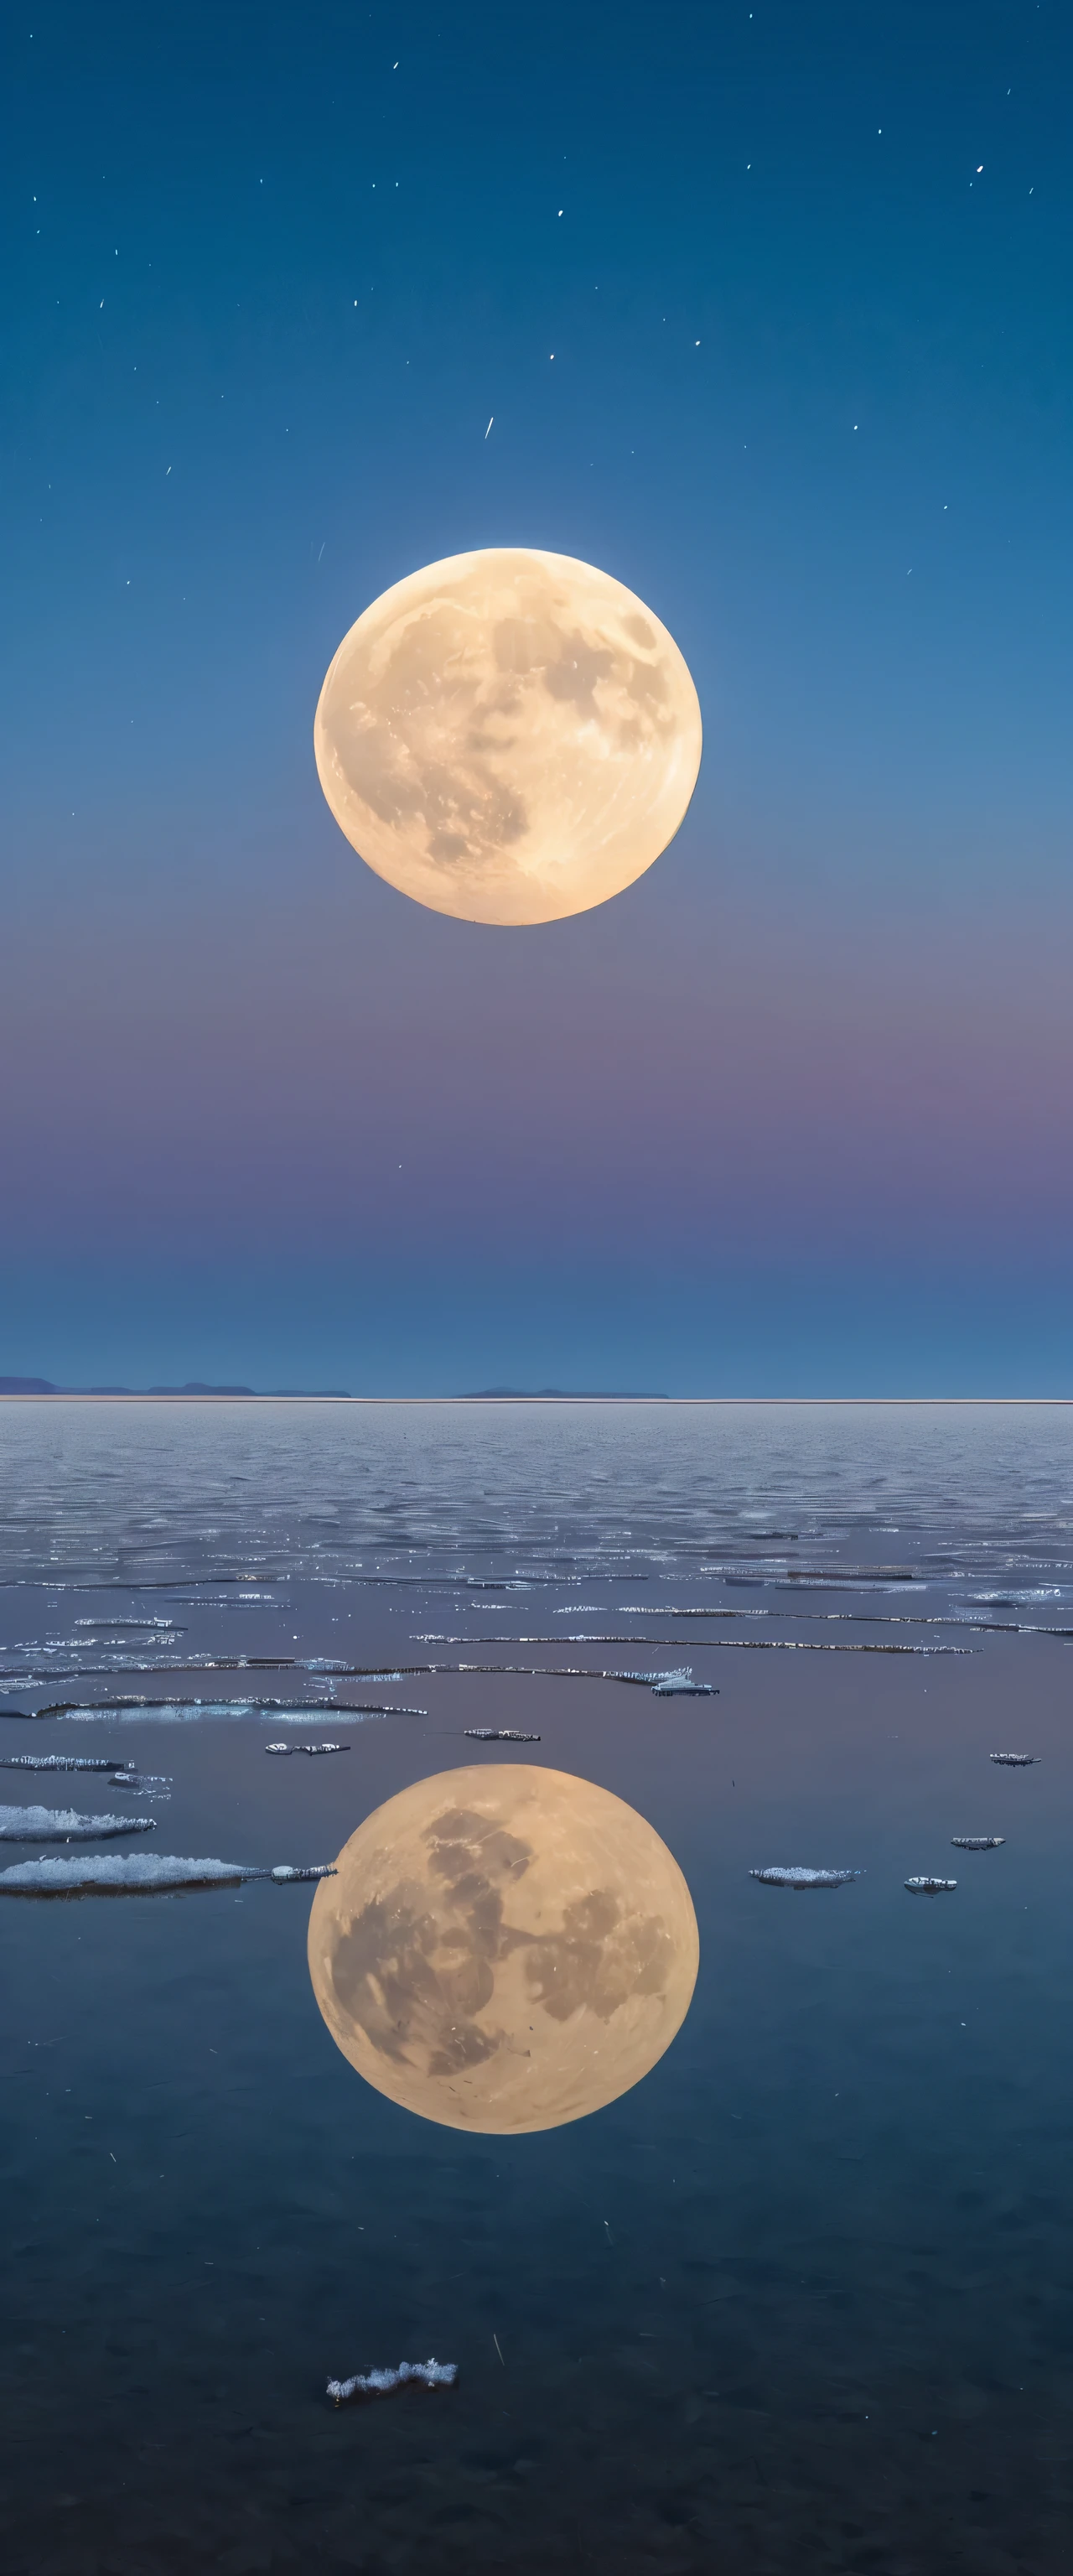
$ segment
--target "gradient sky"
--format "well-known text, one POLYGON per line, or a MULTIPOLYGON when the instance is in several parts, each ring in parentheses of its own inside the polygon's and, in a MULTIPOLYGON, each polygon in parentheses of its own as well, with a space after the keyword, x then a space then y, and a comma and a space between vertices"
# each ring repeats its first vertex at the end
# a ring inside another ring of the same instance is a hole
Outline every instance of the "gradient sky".
POLYGON ((4 855, 0 941, 0 1369, 78 1383, 200 1378, 438 1393, 503 1382, 721 1393, 1073 1393, 1073 918, 1069 812, 1071 584, 1070 16, 1055 0, 734 0, 452 6, 28 3, 6 19, 2 443, 4 855), (501 542, 541 545, 600 563, 649 601, 688 657, 706 718, 702 780, 674 847, 631 891, 585 917, 523 932, 464 925, 418 909, 361 867, 320 797, 310 737, 320 680, 341 634, 380 589, 435 556, 501 542))

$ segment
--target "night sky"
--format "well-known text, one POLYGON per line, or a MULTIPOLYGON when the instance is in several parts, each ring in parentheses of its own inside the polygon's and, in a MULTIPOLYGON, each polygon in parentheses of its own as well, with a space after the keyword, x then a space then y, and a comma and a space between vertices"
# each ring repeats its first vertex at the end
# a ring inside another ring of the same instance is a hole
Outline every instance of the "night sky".
POLYGON ((0 1369, 75 1383, 201 1378, 436 1394, 501 1383, 725 1393, 1073 1393, 1073 903, 1070 866, 1071 18, 1055 0, 704 0, 385 6, 30 2, 6 17, 2 443, 4 855, 0 939, 0 1369), (360 865, 320 796, 310 738, 321 677, 342 634, 377 592, 423 562, 471 547, 517 542, 585 557, 628 583, 672 630, 694 673, 705 718, 705 759, 691 813, 670 852, 623 897, 579 918, 520 932, 465 925, 417 908, 360 865))

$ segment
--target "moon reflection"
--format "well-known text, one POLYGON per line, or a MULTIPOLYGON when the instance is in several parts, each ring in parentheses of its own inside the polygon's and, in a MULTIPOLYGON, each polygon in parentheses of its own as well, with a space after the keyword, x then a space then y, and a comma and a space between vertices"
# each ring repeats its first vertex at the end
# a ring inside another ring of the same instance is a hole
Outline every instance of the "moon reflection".
POLYGON ((320 1883, 311 1911, 307 1952, 316 2000, 337 2045, 365 2080, 405 2108, 450 2127, 500 2134, 540 2130, 582 2117, 619 2097, 648 2073, 669 2046, 689 2008, 700 1958, 697 1924, 688 1886, 675 1860, 649 1824, 623 1801, 581 1777, 514 1763, 463 1768, 428 1778, 404 1790, 364 1820, 339 1854, 338 1875, 320 1883))

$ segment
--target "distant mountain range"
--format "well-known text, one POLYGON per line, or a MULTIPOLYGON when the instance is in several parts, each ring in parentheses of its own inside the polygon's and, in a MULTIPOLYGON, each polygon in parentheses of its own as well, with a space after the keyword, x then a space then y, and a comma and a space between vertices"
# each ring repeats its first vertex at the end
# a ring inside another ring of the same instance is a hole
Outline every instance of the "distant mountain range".
POLYGON ((156 1385, 142 1389, 114 1385, 77 1388, 57 1385, 42 1378, 0 1376, 0 1396, 66 1395, 125 1396, 129 1395, 243 1398, 267 1394, 280 1397, 321 1396, 341 1397, 349 1395, 349 1390, 331 1389, 286 1388, 263 1391, 248 1386, 191 1381, 181 1385, 156 1385))

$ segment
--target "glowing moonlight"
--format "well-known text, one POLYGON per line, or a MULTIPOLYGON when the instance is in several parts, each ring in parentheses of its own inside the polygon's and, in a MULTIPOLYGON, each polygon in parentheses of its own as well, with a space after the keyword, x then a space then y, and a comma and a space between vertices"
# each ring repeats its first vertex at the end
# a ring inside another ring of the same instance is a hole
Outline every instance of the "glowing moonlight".
POLYGON ((535 550, 501 548, 458 555, 417 571, 375 600, 343 638, 324 681, 315 719, 315 756, 324 794, 345 835, 371 868, 399 890, 434 910, 497 925, 535 924, 583 911, 617 894, 650 867, 676 833, 692 796, 701 757, 701 713, 690 671, 672 637, 639 599, 614 578, 578 560, 535 550))
POLYGON ((451 2127, 498 2134, 538 2130, 580 2118, 619 2097, 651 2069, 669 2045, 689 2009, 700 1957, 696 1920, 686 1881, 665 1845, 642 1817, 615 1796, 584 1780, 544 1768, 513 1764, 461 1768, 417 1782, 368 1816, 342 1850, 336 1878, 322 1881, 313 1903, 307 1943, 317 2003, 341 2051, 373 2087, 417 2114, 451 2127))

